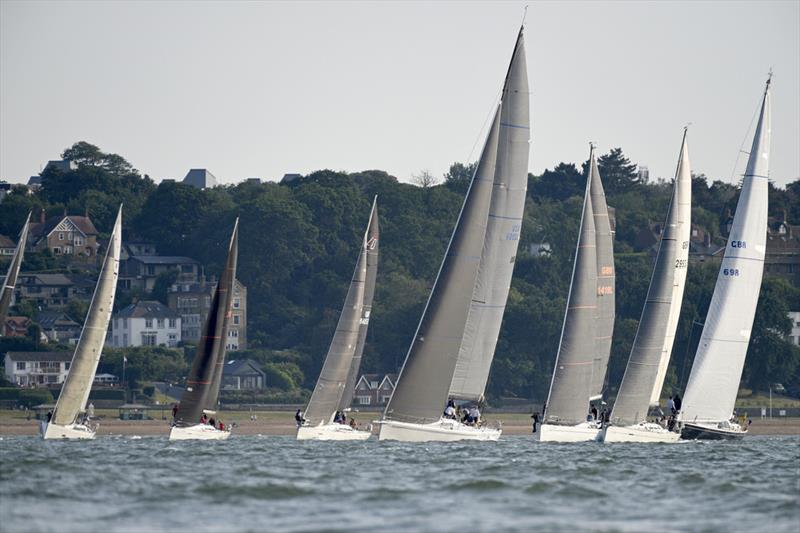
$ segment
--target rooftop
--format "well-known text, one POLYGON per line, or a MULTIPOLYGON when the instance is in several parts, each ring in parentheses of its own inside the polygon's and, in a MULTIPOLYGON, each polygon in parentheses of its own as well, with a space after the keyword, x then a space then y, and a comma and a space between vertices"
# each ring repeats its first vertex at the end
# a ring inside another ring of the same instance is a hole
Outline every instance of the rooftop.
POLYGON ((158 301, 139 301, 124 308, 114 315, 114 318, 179 318, 179 315, 158 301))
POLYGON ((9 352, 5 355, 11 360, 17 362, 41 362, 45 361, 62 362, 68 362, 72 361, 73 353, 69 351, 51 352, 9 352))
POLYGON ((147 264, 197 264, 196 260, 187 257, 177 256, 164 256, 138 255, 136 256, 131 256, 131 259, 147 264))

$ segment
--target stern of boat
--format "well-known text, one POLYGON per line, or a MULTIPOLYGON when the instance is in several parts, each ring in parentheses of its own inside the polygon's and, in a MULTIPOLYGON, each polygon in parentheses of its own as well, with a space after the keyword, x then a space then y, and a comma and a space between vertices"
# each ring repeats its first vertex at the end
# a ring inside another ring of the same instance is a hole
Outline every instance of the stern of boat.
POLYGON ((197 424, 197 425, 185 427, 173 426, 170 432, 169 441, 190 440, 227 440, 230 436, 231 430, 220 430, 209 425, 205 424, 197 424))

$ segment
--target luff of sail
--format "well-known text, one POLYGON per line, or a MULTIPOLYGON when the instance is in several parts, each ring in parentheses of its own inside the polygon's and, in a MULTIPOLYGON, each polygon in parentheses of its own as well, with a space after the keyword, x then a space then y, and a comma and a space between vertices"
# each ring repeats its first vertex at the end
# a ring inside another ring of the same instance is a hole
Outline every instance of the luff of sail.
POLYGON ((732 415, 751 334, 763 273, 767 229, 769 157, 771 133, 770 82, 768 81, 763 97, 761 107, 739 199, 713 294, 683 400, 681 419, 685 422, 718 422, 728 420, 732 415))
POLYGON ((447 399, 463 336, 482 250, 494 179, 501 111, 498 106, 481 155, 436 279, 394 390, 384 414, 385 418, 413 423, 423 423, 438 420, 447 399))
POLYGON ((596 160, 593 151, 589 161, 590 170, 590 190, 596 235, 597 279, 597 316, 595 328, 595 360, 592 371, 591 399, 597 399, 602 397, 611 348, 615 317, 615 270, 613 250, 613 239, 605 194, 596 160))
POLYGON ((221 380, 225 359, 228 324, 230 319, 233 288, 236 273, 238 250, 238 217, 235 222, 230 242, 225 266, 213 296, 209 313, 204 325, 187 381, 187 386, 181 398, 175 421, 176 426, 186 427, 198 424, 204 411, 215 411, 218 402, 221 380))
POLYGON ((319 377, 304 415, 309 424, 313 426, 331 423, 335 412, 341 408, 341 404, 352 368, 355 354, 359 343, 367 274, 367 258, 369 227, 362 240, 356 265, 335 332, 328 351, 319 377))
POLYGON ((660 243, 645 303, 626 369, 611 415, 611 422, 618 425, 632 425, 645 420, 654 395, 658 401, 671 351, 681 305, 686 278, 690 223, 691 174, 686 136, 684 132, 672 197, 660 243))
POLYGON ((529 108, 529 92, 523 34, 520 30, 503 89, 498 148, 493 187, 482 253, 462 342, 449 393, 451 397, 468 400, 480 400, 484 393, 494 355, 513 274, 521 229, 527 189, 530 129, 529 108))
POLYGON ((120 207, 109 242, 105 257, 82 331, 74 352, 69 371, 63 385, 51 419, 54 424, 65 426, 75 423, 79 415, 84 412, 106 337, 109 323, 112 314, 119 269, 119 259, 121 247, 122 229, 121 225, 122 207, 120 207))
POLYGON ((367 266, 361 317, 357 344, 348 375, 343 395, 339 403, 339 410, 346 409, 351 404, 361 364, 362 357, 371 316, 376 284, 379 256, 379 247, 380 235, 376 196, 373 201, 369 224, 366 234, 366 258, 367 266))
POLYGON ((596 241, 591 193, 591 178, 588 174, 581 223, 580 233, 576 251, 571 283, 559 347, 546 406, 544 423, 574 425, 585 421, 592 384, 593 368, 595 361, 595 333, 597 298, 597 274, 596 241))
POLYGON ((10 264, 0 292, 0 329, 5 323, 18 276, 23 259, 29 228, 30 216, 32 215, 29 213, 23 226, 20 232, 18 243, 16 247, 10 264))

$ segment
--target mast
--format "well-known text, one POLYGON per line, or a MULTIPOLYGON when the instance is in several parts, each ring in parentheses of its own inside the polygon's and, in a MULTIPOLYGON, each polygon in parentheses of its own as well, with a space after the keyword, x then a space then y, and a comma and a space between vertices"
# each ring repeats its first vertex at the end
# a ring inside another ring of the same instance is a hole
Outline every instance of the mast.
MULTIPOLYGON (((304 416, 311 425, 315 425, 331 423, 336 411, 342 409, 342 401, 348 385, 351 373, 356 374, 359 367, 353 368, 356 352, 359 347, 362 329, 361 322, 364 317, 364 305, 368 266, 368 249, 371 244, 377 245, 377 240, 371 243, 369 232, 375 211, 373 202, 373 209, 370 215, 370 221, 362 240, 356 265, 335 332, 321 371, 304 416)), ((367 329, 363 329, 364 337, 367 329)))
POLYGON ((68 374, 63 385, 52 416, 52 422, 59 425, 67 425, 74 424, 79 416, 85 409, 105 341, 113 307, 119 268, 119 259, 121 247, 121 227, 122 206, 120 206, 97 283, 80 337, 75 349, 68 374))
POLYGON ((229 246, 225 267, 213 295, 209 314, 206 320, 187 381, 186 389, 181 398, 175 422, 178 426, 186 427, 198 424, 203 411, 216 411, 225 359, 227 333, 231 312, 232 295, 236 272, 238 251, 238 217, 235 222, 229 246))
POLYGON ((629 359, 610 418, 613 423, 620 425, 632 425, 646 420, 649 406, 658 402, 673 343, 682 301, 686 277, 690 226, 691 173, 685 129, 683 137, 670 206, 667 215, 646 299, 629 359))
POLYGON ((18 243, 16 247, 4 281, 0 295, 0 335, 2 335, 6 318, 15 287, 18 276, 23 259, 29 229, 29 225, 31 213, 30 211, 20 232, 18 243))
POLYGON ((579 235, 562 332, 544 416, 544 423, 573 425, 583 422, 587 414, 595 360, 595 334, 597 299, 597 268, 595 224, 591 191, 591 163, 594 159, 594 146, 590 151, 590 164, 587 170, 587 180, 579 235))
POLYGON ((492 194, 480 262, 458 358, 448 396, 460 399, 476 401, 482 400, 493 359, 509 291, 518 248, 526 197, 530 135, 529 94, 523 33, 520 29, 503 88, 497 156, 492 194))
POLYGON ((762 279, 767 234, 769 157, 771 138, 770 78, 764 92, 758 121, 738 203, 700 341, 687 385, 680 419, 685 422, 716 422, 728 420, 732 415, 748 347, 762 279))

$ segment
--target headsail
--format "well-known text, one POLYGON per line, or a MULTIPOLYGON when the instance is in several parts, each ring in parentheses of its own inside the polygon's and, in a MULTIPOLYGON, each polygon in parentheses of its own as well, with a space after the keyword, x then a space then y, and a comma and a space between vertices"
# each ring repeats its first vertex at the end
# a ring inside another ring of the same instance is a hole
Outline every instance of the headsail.
POLYGON ((119 268, 119 260, 122 235, 122 207, 119 209, 95 290, 80 337, 74 352, 69 371, 61 390, 52 418, 52 422, 59 425, 67 425, 75 423, 78 417, 85 409, 105 341, 113 307, 119 268))
MULTIPOLYGON (((359 367, 353 368, 357 350, 363 348, 362 333, 366 336, 366 327, 361 324, 364 317, 364 307, 368 269, 368 252, 371 245, 377 254, 377 239, 373 240, 374 235, 370 235, 373 219, 376 223, 375 232, 378 229, 374 202, 369 225, 363 237, 356 265, 335 332, 321 371, 304 416, 312 426, 331 422, 336 411, 343 408, 342 403, 351 375, 357 373, 359 367)), ((361 352, 357 354, 360 365, 361 352)), ((374 280, 371 288, 374 294, 374 280)))
POLYGON ((770 80, 764 93, 759 117, 736 211, 700 341, 686 388, 681 417, 684 422, 717 422, 730 419, 733 411, 752 329, 763 273, 767 229, 769 157, 771 134, 770 80))
POLYGON ((685 130, 673 190, 673 194, 663 231, 647 296, 630 356, 611 415, 611 422, 620 425, 633 425, 646 419, 650 405, 658 402, 670 356, 681 306, 685 284, 690 233, 691 174, 685 130))
MULTIPOLYGON (((588 172, 580 232, 573 268, 572 278, 559 347, 544 417, 545 423, 573 425, 585 421, 593 382, 593 368, 595 364, 595 334, 597 303, 597 269, 595 219, 592 205, 591 166, 588 172)), ((589 160, 594 161, 593 149, 589 160)))
POLYGON ((592 370, 591 399, 597 399, 602 397, 611 348, 615 317, 615 269, 613 251, 613 239, 605 194, 593 150, 589 161, 590 173, 590 190, 596 235, 597 279, 597 316, 595 330, 595 359, 592 370))
POLYGON ((198 424, 204 410, 211 411, 216 410, 225 359, 227 331, 231 313, 232 295, 236 272, 238 251, 238 217, 234 225, 225 266, 213 296, 209 313, 203 328, 201 336, 187 381, 186 389, 181 398, 175 421, 176 425, 185 427, 198 424))
POLYGON ((462 342, 449 393, 451 397, 477 401, 483 397, 501 326, 516 258, 525 204, 527 186, 530 132, 529 111, 529 95, 523 34, 521 29, 503 89, 497 156, 493 188, 481 258, 462 342))
POLYGON ((29 213, 23 226, 19 236, 19 240, 7 272, 0 294, 0 335, 2 332, 5 322, 22 262, 26 245, 30 219, 31 214, 29 213))

